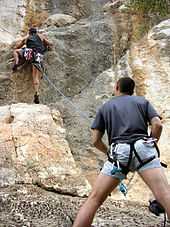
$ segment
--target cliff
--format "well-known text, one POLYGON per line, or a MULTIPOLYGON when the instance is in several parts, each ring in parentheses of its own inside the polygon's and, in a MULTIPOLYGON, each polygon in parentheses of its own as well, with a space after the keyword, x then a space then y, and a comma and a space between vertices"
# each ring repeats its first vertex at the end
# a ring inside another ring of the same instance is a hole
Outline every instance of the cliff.
MULTIPOLYGON (((168 164, 170 163, 169 149, 170 121, 169 93, 170 73, 169 56, 170 44, 169 40, 170 34, 170 21, 168 17, 154 16, 149 17, 130 11, 125 5, 126 1, 108 2, 104 5, 98 3, 101 1, 69 0, 48 1, 24 0, 7 1, 1 0, 0 6, 0 115, 0 219, 3 226, 71 226, 79 206, 89 192, 94 180, 106 157, 100 153, 91 145, 90 126, 97 110, 101 104, 111 98, 115 81, 122 76, 129 76, 135 79, 137 85, 136 90, 136 95, 145 95, 154 105, 162 117, 164 128, 162 137, 159 144, 162 159, 168 164), (52 87, 44 77, 41 81, 40 100, 42 104, 38 105, 33 104, 33 93, 31 71, 29 64, 19 68, 17 72, 12 73, 11 69, 13 60, 12 53, 14 44, 27 30, 30 25, 38 26, 40 32, 44 33, 53 44, 53 48, 45 54, 45 71, 51 82, 52 87), (65 98, 56 90, 57 88, 64 94, 65 98)), ((147 211, 147 202, 151 195, 149 191, 136 174, 131 182, 126 200, 117 190, 101 208, 94 221, 98 227, 105 226, 143 226, 150 227, 159 226, 164 217, 154 217, 147 211)), ((170 172, 169 168, 165 171, 169 179, 170 172)))

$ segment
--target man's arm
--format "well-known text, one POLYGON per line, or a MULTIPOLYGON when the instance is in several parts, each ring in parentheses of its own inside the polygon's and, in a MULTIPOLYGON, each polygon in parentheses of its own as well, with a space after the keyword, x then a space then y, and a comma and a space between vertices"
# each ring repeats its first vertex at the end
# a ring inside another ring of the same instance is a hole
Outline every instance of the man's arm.
POLYGON ((42 41, 46 47, 50 47, 50 48, 54 45, 43 35, 41 34, 39 35, 42 41))
POLYGON ((100 131, 96 129, 92 129, 92 142, 93 144, 96 148, 104 153, 107 153, 108 148, 107 147, 103 141, 102 142, 103 133, 100 131))
POLYGON ((16 46, 15 44, 14 49, 19 49, 23 47, 25 45, 27 37, 24 37, 23 39, 16 43, 16 46))
POLYGON ((153 117, 151 120, 151 136, 157 139, 157 142, 159 140, 161 135, 163 126, 162 125, 161 121, 159 117, 153 117))

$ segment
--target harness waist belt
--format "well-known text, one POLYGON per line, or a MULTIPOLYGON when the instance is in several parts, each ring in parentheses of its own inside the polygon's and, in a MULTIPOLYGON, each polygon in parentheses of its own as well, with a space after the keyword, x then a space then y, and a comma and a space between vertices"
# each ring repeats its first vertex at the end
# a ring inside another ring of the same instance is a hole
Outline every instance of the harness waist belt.
MULTIPOLYGON (((132 141, 134 142, 128 143, 130 146, 130 152, 128 161, 126 166, 124 165, 120 162, 119 163, 122 170, 122 173, 127 174, 130 170, 130 165, 132 160, 133 154, 133 152, 139 163, 138 167, 136 169, 138 170, 143 166, 150 162, 156 158, 156 156, 154 155, 147 159, 143 160, 141 158, 137 152, 134 145, 136 141, 132 141)), ((117 165, 117 160, 110 157, 109 152, 108 154, 108 161, 112 163, 114 163, 115 162, 116 167, 117 165)), ((158 153, 158 158, 159 156, 159 150, 157 146, 157 144, 156 146, 154 142, 154 144, 156 149, 158 153)))

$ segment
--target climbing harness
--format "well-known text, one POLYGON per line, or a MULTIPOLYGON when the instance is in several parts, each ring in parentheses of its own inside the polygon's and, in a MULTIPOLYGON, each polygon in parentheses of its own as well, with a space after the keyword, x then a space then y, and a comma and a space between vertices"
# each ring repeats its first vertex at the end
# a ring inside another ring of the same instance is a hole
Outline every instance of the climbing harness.
MULTIPOLYGON (((160 153, 158 148, 155 142, 156 142, 156 139, 153 138, 148 136, 149 137, 144 137, 142 136, 141 138, 135 139, 132 141, 125 142, 130 145, 130 151, 128 161, 126 166, 121 163, 117 158, 117 156, 116 152, 117 146, 120 142, 116 142, 116 141, 112 143, 108 153, 108 161, 112 163, 113 165, 113 169, 111 170, 111 174, 113 175, 117 174, 117 178, 120 180, 119 189, 124 195, 125 197, 128 191, 128 188, 122 181, 123 181, 130 170, 130 166, 132 159, 133 153, 137 159, 139 163, 138 167, 137 165, 137 170, 141 168, 141 167, 155 159, 156 157, 157 156, 153 155, 147 159, 143 160, 141 158, 137 152, 134 145, 135 145, 135 142, 140 139, 143 139, 143 143, 144 143, 148 146, 152 146, 154 145, 157 151, 158 155, 159 158, 160 154, 160 153)), ((129 186, 134 176, 134 175, 130 178, 130 183, 129 181, 128 185, 129 186)))
POLYGON ((23 55, 26 61, 31 61, 33 58, 33 50, 30 48, 25 48, 24 50, 24 54, 23 55))
POLYGON ((40 64, 43 62, 43 55, 40 53, 33 53, 35 54, 34 57, 34 61, 40 64))

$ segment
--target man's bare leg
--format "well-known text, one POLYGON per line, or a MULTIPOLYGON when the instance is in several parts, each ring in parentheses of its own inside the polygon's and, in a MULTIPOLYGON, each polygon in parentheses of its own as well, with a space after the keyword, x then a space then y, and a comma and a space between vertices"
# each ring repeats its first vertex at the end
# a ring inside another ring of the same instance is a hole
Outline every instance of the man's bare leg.
POLYGON ((168 183, 167 179, 163 170, 163 168, 152 168, 154 169, 149 169, 141 171, 140 174, 140 175, 144 181, 148 186, 150 188, 156 199, 164 208, 165 209, 169 219, 170 221, 170 192, 168 183))
POLYGON ((13 52, 14 60, 14 64, 12 68, 13 71, 16 71, 17 69, 17 67, 19 63, 20 49, 15 49, 13 52))
POLYGON ((86 201, 80 209, 74 222, 73 227, 90 227, 93 220, 95 214, 100 205, 104 202, 108 195, 116 188, 119 183, 119 180, 117 179, 112 178, 114 177, 104 175, 101 173, 100 173, 94 185, 91 193, 86 201))
POLYGON ((39 93, 40 81, 41 77, 41 73, 33 64, 32 69, 33 84, 35 92, 36 93, 38 94, 39 93))
POLYGON ((13 52, 14 60, 14 62, 17 66, 19 62, 20 50, 20 49, 15 49, 13 52))
POLYGON ((40 85, 41 73, 33 64, 32 70, 33 84, 33 85, 35 92, 34 98, 34 102, 38 104, 39 102, 39 89, 40 85))

